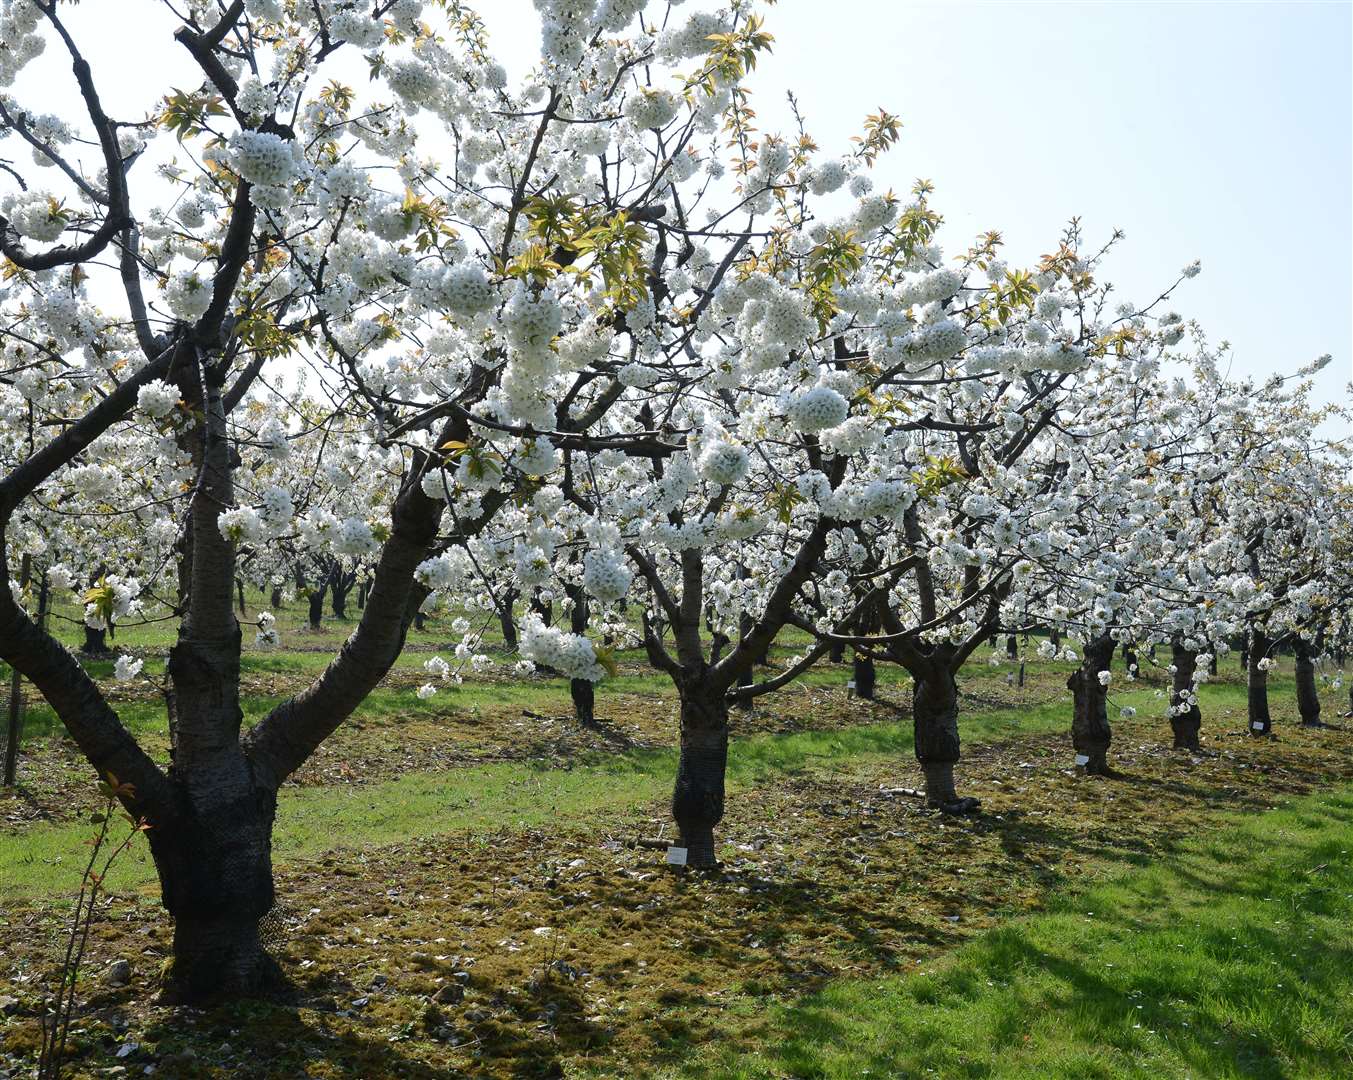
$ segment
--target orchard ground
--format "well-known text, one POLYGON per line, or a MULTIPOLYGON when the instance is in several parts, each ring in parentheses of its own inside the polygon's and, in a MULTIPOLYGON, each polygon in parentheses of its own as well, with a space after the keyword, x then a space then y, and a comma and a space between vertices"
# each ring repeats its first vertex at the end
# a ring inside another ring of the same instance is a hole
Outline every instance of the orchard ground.
MULTIPOLYGON (((274 850, 280 902, 269 933, 295 988, 291 999, 203 1011, 161 1009, 151 1002, 170 936, 142 846, 112 873, 81 984, 72 1076, 376 1077, 1347 1076, 1353 1061, 1353 730, 1297 728, 1291 677, 1271 680, 1277 739, 1249 739, 1235 658, 1203 690, 1204 754, 1170 751, 1163 674, 1142 658, 1143 678, 1128 684, 1116 659, 1112 708, 1135 705, 1137 717, 1114 721, 1113 778, 1083 778, 1071 767, 1069 664, 1030 662, 1021 688, 981 653, 963 674, 961 791, 983 799, 980 816, 945 818, 894 789, 920 786, 910 741, 909 685, 898 668, 882 667, 876 703, 847 698, 848 666, 827 664, 736 717, 719 872, 683 874, 636 840, 666 838, 676 725, 670 683, 629 652, 597 695, 597 726, 575 724, 563 680, 477 676, 418 700, 425 659, 450 650, 451 630, 434 619, 411 642, 385 683, 282 791, 274 850), (131 962, 131 984, 112 987, 100 975, 117 958, 131 962)), ((36 699, 29 706, 18 790, 0 797, 0 930, 7 944, 0 976, 0 1066, 25 1076, 35 1052, 41 1004, 54 976, 98 798, 87 766, 36 699)), ((281 614, 282 650, 245 652, 246 720, 314 677, 351 624, 308 632, 299 607, 281 614)), ((145 679, 115 684, 110 661, 89 661, 130 729, 163 761, 168 743, 157 680, 175 627, 169 621, 120 631, 113 645, 146 657, 145 679)), ((1345 695, 1321 685, 1326 719, 1343 711, 1345 695)), ((780 664, 801 644, 790 638, 771 658, 780 664)))

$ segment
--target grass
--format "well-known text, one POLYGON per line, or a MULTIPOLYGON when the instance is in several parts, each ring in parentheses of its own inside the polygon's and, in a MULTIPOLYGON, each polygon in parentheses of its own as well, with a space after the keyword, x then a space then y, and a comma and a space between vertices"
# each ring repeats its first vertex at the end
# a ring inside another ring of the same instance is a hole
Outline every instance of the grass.
MULTIPOLYGON (((574 768, 546 768, 527 762, 496 763, 434 772, 416 772, 389 781, 344 786, 284 787, 280 796, 273 850, 279 859, 308 857, 330 849, 346 850, 423 836, 481 833, 501 829, 534 827, 565 819, 581 820, 599 810, 623 810, 651 804, 667 795, 676 766, 676 751, 664 747, 593 756, 574 768)), ((798 772, 836 770, 850 765, 910 754, 913 744, 912 723, 908 720, 843 729, 734 739, 728 770, 729 791, 745 790, 798 772)), ((0 895, 47 895, 70 891, 89 825, 39 825, 0 838, 0 895)), ((1013 733, 1055 731, 1069 726, 1069 703, 1058 700, 1038 707, 973 712, 960 718, 964 738, 978 742, 1013 733)), ((145 846, 137 845, 111 874, 110 887, 126 887, 154 880, 154 871, 145 846)), ((1206 713, 1243 704, 1244 688, 1233 684, 1205 685, 1202 703, 1206 713)), ((137 706, 133 716, 149 726, 164 714, 157 702, 137 706)), ((1155 691, 1145 690, 1115 696, 1115 702, 1146 708, 1155 691)))
POLYGON ((915 974, 882 979, 841 981, 806 999, 733 1018, 728 1038, 660 1076, 715 1080, 855 1080, 862 1077, 1027 1078, 1143 1078, 1335 1078, 1353 1076, 1353 844, 1353 787, 1343 786, 1186 843, 1178 854, 1151 866, 1120 873, 1084 892, 1055 899, 1046 913, 1010 921, 915 974))

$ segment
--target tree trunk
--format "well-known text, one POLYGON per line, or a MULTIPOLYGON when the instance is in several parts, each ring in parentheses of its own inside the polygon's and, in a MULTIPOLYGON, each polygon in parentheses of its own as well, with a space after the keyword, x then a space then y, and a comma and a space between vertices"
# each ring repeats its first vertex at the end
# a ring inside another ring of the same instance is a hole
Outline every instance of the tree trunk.
POLYGON ((275 584, 272 588, 270 596, 270 608, 274 610, 280 609, 282 605, 282 586, 275 584))
POLYGON ((1173 745, 1175 749, 1200 750, 1199 737, 1201 722, 1201 713, 1196 700, 1195 678, 1197 653, 1186 648, 1180 640, 1172 644, 1172 662, 1174 669, 1170 699, 1170 720, 1174 737, 1173 745))
POLYGON ((1267 670, 1261 663, 1267 659, 1270 646, 1269 639, 1264 631, 1255 628, 1247 636, 1247 698, 1249 731, 1252 736, 1259 737, 1271 735, 1272 725, 1267 693, 1267 670))
POLYGON ((1109 773, 1107 754, 1112 736, 1107 714, 1107 688, 1100 683, 1099 674, 1109 670, 1115 643, 1111 637, 1105 635, 1087 643, 1081 665, 1068 679, 1068 688, 1073 691, 1074 705, 1072 729, 1073 745, 1077 753, 1077 762, 1083 767, 1086 774, 1105 775, 1109 773))
POLYGON ((1321 709, 1315 675, 1314 661, 1310 643, 1304 637, 1297 637, 1294 642, 1296 695, 1299 714, 1303 726, 1321 726, 1320 713, 1321 709))
POLYGON ((330 585, 331 608, 334 617, 343 620, 347 620, 346 607, 347 599, 355 580, 354 575, 344 574, 341 570, 336 568, 331 576, 330 585))
POLYGON ((853 677, 855 693, 859 698, 866 700, 875 700, 876 674, 875 664, 872 658, 856 653, 853 660, 853 677))
POLYGON ((1018 643, 1017 638, 1014 634, 1006 636, 1006 655, 1008 660, 1013 661, 1018 659, 1018 643))
POLYGON ((358 610, 364 610, 366 605, 366 601, 370 586, 370 582, 369 578, 363 578, 357 588, 356 602, 358 610))
POLYGON ((595 694, 594 685, 589 679, 570 679, 570 694, 576 719, 580 725, 591 726, 595 724, 595 694))
POLYGON ((958 699, 956 682, 946 665, 937 664, 931 667, 911 672, 914 681, 913 696, 913 716, 915 753, 924 775, 927 802, 929 806, 959 812, 971 809, 978 804, 975 799, 960 799, 955 789, 954 768, 960 757, 960 740, 958 726, 958 699))
POLYGON ((700 677, 684 678, 679 688, 680 704, 680 755, 672 803, 672 812, 680 834, 680 845, 687 849, 687 865, 701 868, 717 865, 713 831, 723 817, 729 728, 727 706, 723 698, 713 698, 699 686, 700 677))
POLYGON ((517 595, 515 590, 507 590, 503 595, 501 603, 496 607, 501 630, 506 648, 510 650, 517 650, 518 640, 514 617, 514 608, 517 595))
MULTIPOLYGON (((24 706, 22 692, 22 675, 18 666, 11 667, 8 706, 8 720, 3 769, 3 786, 7 788, 14 786, 16 779, 18 751, 22 733, 24 706)), ((19 582, 21 590, 26 589, 31 579, 32 555, 26 552, 22 555, 19 582)), ((46 592, 46 575, 45 570, 42 577, 38 614, 38 623, 41 627, 45 622, 46 592)))
POLYGON ((259 921, 274 905, 270 839, 276 797, 251 783, 247 762, 237 748, 227 775, 196 768, 177 785, 181 794, 183 824, 149 830, 147 834, 159 877, 164 906, 174 918, 173 957, 162 978, 162 1001, 167 1004, 197 1004, 258 993, 282 981, 279 969, 264 950, 259 934, 259 921))
MULTIPOLYGON (((581 725, 592 725, 595 721, 594 709, 595 695, 593 683, 585 679, 570 679, 570 694, 576 718, 581 725)), ((570 629, 573 634, 584 635, 589 628, 590 612, 587 593, 580 585, 565 585, 566 595, 571 599, 570 620, 570 629)))
POLYGON ((96 629, 85 624, 84 629, 84 643, 81 650, 84 654, 92 656, 106 656, 110 651, 106 642, 106 629, 96 629))
POLYGON ((239 611, 241 616, 247 615, 246 588, 245 583, 242 578, 236 578, 236 586, 238 594, 239 611))
POLYGON ((201 476, 187 511, 192 547, 189 601, 166 667, 171 686, 167 699, 172 762, 167 773, 174 788, 175 812, 154 823, 147 835, 160 880, 163 904, 175 920, 173 961, 163 976, 165 1001, 193 1005, 265 990, 277 969, 263 951, 257 922, 272 906, 274 897, 270 839, 276 804, 275 788, 256 782, 255 772, 239 741, 243 717, 239 696, 241 629, 232 607, 237 552, 216 526, 221 507, 234 504, 231 452, 219 385, 204 388, 203 419, 189 441, 201 476))
POLYGON ((1134 677, 1139 673, 1139 659, 1134 647, 1125 645, 1123 649, 1124 670, 1129 676, 1134 677))
POLYGON ((324 600, 327 589, 326 583, 320 582, 308 593, 308 617, 310 629, 317 631, 322 628, 324 600))

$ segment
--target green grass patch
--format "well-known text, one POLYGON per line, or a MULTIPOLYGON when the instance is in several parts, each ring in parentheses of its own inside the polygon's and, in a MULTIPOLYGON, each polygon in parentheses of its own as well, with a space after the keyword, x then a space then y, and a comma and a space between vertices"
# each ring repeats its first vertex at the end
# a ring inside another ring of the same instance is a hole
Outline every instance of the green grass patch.
MULTIPOLYGON (((664 748, 592 756, 571 768, 548 768, 516 762, 410 774, 387 782, 331 787, 284 787, 280 795, 273 850, 279 860, 312 856, 328 849, 349 849, 431 835, 474 834, 584 819, 599 811, 621 811, 651 804, 667 795, 676 769, 676 750, 664 748)), ((914 739, 910 720, 848 728, 734 739, 727 777, 730 791, 745 790, 804 770, 837 770, 911 753, 914 739)), ((42 825, 0 838, 0 895, 37 895, 59 893, 75 888, 88 824, 42 825)), ((1058 701, 1019 710, 986 710, 961 716, 963 738, 981 742, 1015 733, 1055 731, 1069 727, 1069 702, 1058 701)), ((155 877, 145 845, 138 844, 113 871, 109 883, 114 888, 138 885, 155 877)), ((1231 685, 1204 686, 1203 709, 1235 708, 1244 701, 1244 688, 1231 685)), ((150 725, 164 712, 157 702, 137 706, 134 715, 150 725)), ((1116 696, 1115 700, 1145 708, 1155 692, 1144 690, 1116 696)), ((380 708, 379 695, 369 707, 380 708)))
POLYGON ((661 1077, 710 1080, 856 1080, 863 1077, 1026 1078, 1142 1078, 1297 1078, 1316 1080, 1353 1075, 1353 789, 1347 785, 1332 793, 1312 796, 1183 845, 1179 853, 1158 864, 1118 874, 1084 892, 1055 898, 1048 913, 1012 920, 914 974, 877 980, 843 981, 801 1001, 732 1017, 730 1034, 686 1064, 658 1072, 661 1077))

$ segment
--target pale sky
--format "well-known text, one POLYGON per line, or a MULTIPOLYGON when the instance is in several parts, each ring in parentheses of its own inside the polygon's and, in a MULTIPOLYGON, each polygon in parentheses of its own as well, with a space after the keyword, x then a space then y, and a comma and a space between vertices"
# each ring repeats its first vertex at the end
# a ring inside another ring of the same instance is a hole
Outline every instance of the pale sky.
MULTIPOLYGON (((775 52, 762 60, 752 85, 763 130, 791 130, 784 92, 795 91, 816 141, 828 152, 844 152, 866 115, 882 107, 902 118, 902 139, 875 172, 880 185, 905 193, 917 176, 935 182, 932 204, 947 219, 941 238, 952 253, 963 250, 980 231, 1000 230, 1011 265, 1027 265, 1054 247, 1066 219, 1078 214, 1089 237, 1098 240, 1120 226, 1127 236, 1105 271, 1122 298, 1144 303, 1173 281, 1180 267, 1201 258, 1204 272, 1178 291, 1173 307, 1204 325, 1213 341, 1231 341, 1235 374, 1286 373, 1328 351, 1335 361, 1318 376, 1318 399, 1347 402, 1353 367, 1353 1, 1321 0, 1265 3, 1116 0, 1064 2, 945 0, 782 0, 766 12, 775 52)), ((142 114, 168 86, 188 88, 201 81, 185 52, 170 40, 173 27, 148 0, 87 0, 62 12, 87 50, 110 112, 127 118, 142 114)), ((538 21, 529 0, 480 0, 496 54, 517 75, 539 55, 538 21)), ((45 112, 79 106, 67 64, 52 49, 13 89, 27 105, 45 112)))

